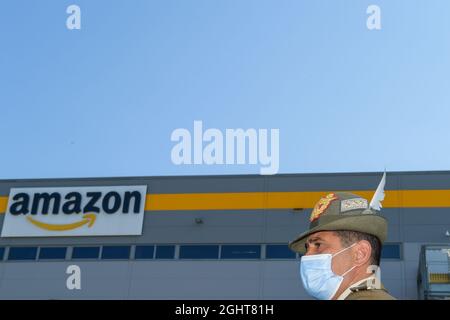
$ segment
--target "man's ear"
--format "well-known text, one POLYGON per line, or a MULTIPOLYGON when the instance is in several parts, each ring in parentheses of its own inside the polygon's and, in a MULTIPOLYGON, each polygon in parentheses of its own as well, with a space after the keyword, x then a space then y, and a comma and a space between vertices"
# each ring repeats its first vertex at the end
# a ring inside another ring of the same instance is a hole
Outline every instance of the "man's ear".
POLYGON ((369 242, 365 240, 360 240, 357 244, 354 249, 354 255, 353 253, 354 263, 358 266, 364 265, 369 262, 370 262, 372 250, 371 246, 369 242))

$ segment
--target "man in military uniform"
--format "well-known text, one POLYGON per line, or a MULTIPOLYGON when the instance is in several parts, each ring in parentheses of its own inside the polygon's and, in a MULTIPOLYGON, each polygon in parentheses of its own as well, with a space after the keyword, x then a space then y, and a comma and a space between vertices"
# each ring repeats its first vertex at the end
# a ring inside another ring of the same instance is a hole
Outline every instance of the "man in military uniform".
POLYGON ((303 285, 308 294, 319 299, 348 300, 391 300, 396 298, 390 296, 379 280, 377 269, 380 261, 381 247, 387 236, 387 223, 386 219, 376 214, 373 207, 379 209, 382 204, 372 206, 373 198, 369 206, 367 200, 349 192, 335 192, 325 196, 315 205, 310 218, 310 228, 288 244, 292 250, 303 254, 300 265, 300 274, 303 285))

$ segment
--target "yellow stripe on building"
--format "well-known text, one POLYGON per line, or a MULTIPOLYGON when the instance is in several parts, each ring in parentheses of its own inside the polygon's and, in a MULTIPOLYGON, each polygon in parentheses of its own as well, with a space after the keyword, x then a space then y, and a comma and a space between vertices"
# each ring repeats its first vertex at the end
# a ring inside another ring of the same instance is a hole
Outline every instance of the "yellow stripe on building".
POLYGON ((0 195, 0 214, 4 213, 6 211, 7 207, 7 205, 8 197, 1 197, 0 195))
MULTIPOLYGON (((315 204, 328 191, 321 191, 317 192, 256 192, 234 193, 201 193, 179 194, 148 194, 145 209, 147 211, 188 210, 216 210, 275 209, 312 208, 315 204)), ((420 207, 450 207, 450 190, 400 190, 398 191, 385 191, 386 197, 382 204, 384 208, 399 208, 403 207, 407 208, 420 207)), ((370 200, 373 195, 374 191, 349 191, 370 200)))
MULTIPOLYGON (((242 210, 275 209, 312 208, 315 204, 327 191, 317 191, 315 192, 253 192, 231 193, 191 193, 169 194, 147 194, 145 209, 147 211, 164 211, 175 210, 179 211, 188 210, 242 210)), ((450 207, 450 190, 393 190, 391 191, 385 191, 385 199, 382 203, 384 208, 403 208, 426 207, 450 207)), ((359 195, 370 200, 373 195, 374 191, 348 191, 359 195)), ((4 196, 0 198, 0 213, 6 212, 8 197, 4 196)))

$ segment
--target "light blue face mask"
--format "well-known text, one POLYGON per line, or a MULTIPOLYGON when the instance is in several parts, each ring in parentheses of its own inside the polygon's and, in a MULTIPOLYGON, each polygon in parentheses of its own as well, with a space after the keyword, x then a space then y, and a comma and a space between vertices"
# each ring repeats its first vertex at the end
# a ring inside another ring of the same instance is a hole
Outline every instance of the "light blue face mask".
POLYGON ((336 275, 332 270, 332 258, 355 245, 355 243, 350 246, 334 254, 321 254, 305 256, 302 256, 300 266, 300 274, 303 286, 309 295, 321 300, 330 300, 335 295, 341 284, 346 274, 347 274, 357 266, 353 266, 342 275, 336 275))

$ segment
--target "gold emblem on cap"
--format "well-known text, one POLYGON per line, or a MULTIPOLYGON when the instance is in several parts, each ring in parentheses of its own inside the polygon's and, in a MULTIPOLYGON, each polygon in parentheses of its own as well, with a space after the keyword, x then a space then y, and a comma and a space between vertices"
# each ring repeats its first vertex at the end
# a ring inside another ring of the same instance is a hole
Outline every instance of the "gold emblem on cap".
POLYGON ((323 212, 329 207, 332 202, 333 201, 338 199, 338 197, 335 193, 331 193, 321 198, 316 204, 311 214, 310 218, 310 222, 311 222, 318 219, 323 212))

